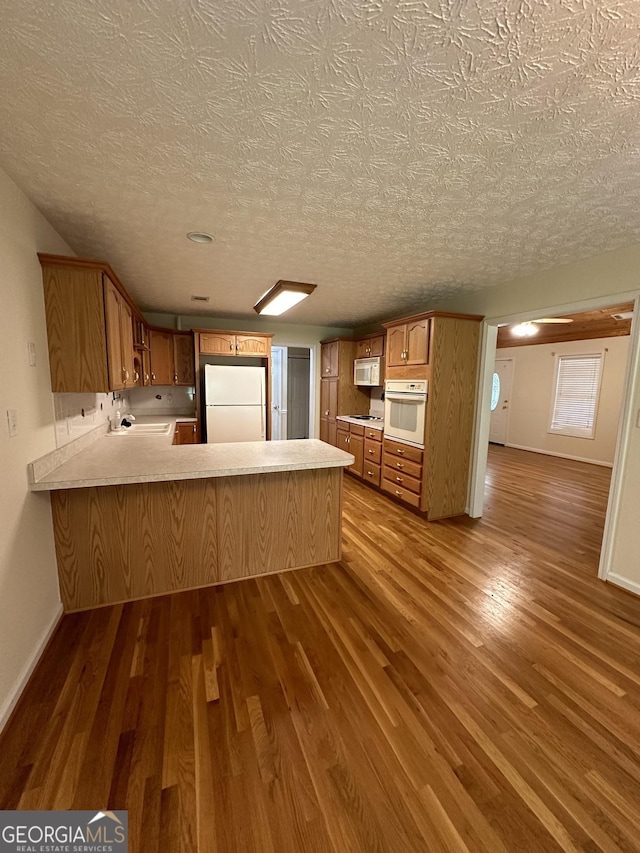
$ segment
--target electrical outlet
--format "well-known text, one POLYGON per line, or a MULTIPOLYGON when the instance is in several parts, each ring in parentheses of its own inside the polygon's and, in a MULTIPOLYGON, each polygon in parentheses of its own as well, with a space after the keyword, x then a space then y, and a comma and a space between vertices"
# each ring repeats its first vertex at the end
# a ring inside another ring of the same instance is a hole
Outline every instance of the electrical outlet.
POLYGON ((8 409, 7 412, 7 419, 9 436, 14 438, 18 434, 17 411, 14 409, 8 409))

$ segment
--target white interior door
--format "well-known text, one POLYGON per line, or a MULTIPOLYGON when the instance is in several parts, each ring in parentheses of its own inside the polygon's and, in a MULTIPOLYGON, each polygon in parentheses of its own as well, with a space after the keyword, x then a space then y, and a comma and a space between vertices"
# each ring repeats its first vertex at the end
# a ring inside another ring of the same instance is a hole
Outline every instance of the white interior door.
POLYGON ((273 346, 271 350, 272 362, 272 395, 271 400, 272 440, 287 440, 287 367, 288 351, 287 347, 273 346))
POLYGON ((491 401, 491 416, 489 436, 489 441, 504 445, 507 441, 507 431, 513 372, 513 359, 496 359, 493 374, 491 401))

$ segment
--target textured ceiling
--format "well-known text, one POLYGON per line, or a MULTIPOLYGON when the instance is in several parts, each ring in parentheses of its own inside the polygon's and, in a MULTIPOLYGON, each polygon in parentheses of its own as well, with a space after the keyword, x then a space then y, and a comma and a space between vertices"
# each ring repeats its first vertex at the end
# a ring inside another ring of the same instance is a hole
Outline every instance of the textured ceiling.
POLYGON ((640 3, 636 0, 193 0, 60 0, 56 3, 0 1, 0 162, 80 255, 107 258, 143 308, 196 314, 190 293, 211 295, 206 313, 248 315, 255 300, 278 279, 317 282, 315 295, 285 316, 293 322, 358 324, 424 307, 434 298, 498 284, 510 278, 640 241, 640 3), (187 242, 185 232, 196 229, 216 234, 213 246, 187 242))

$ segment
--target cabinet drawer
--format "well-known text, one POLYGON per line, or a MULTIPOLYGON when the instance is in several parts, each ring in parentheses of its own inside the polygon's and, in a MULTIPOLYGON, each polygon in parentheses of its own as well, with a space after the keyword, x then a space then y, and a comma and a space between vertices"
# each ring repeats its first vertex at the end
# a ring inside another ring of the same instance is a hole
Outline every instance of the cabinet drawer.
POLYGON ((373 441, 366 437, 365 436, 364 447, 364 455, 365 463, 370 462, 380 466, 381 458, 381 443, 373 441))
POLYGON ((420 504, 420 496, 402 488, 400 488, 393 482, 383 477, 381 486, 384 491, 405 502, 418 509, 420 504))
POLYGON ((380 486, 381 476, 381 466, 368 462, 365 457, 363 471, 363 479, 378 487, 380 486))
POLYGON ((403 458, 397 457, 385 452, 384 457, 384 464, 386 468, 392 469, 395 471, 401 472, 418 479, 422 477, 422 465, 418 463, 403 458))
POLYGON ((391 439, 385 438, 384 443, 384 449, 385 453, 389 453, 395 456, 399 456, 403 458, 417 463, 421 463, 423 459, 423 452, 421 449, 413 447, 391 439))
POLYGON ((365 432, 364 426, 349 423, 350 433, 353 435, 364 436, 365 432))
POLYGON ((398 489, 405 489, 419 495, 421 492, 421 480, 398 470, 385 466, 384 473, 384 478, 390 482, 394 483, 398 489))
POLYGON ((365 438, 374 441, 381 443, 382 441, 382 430, 367 428, 365 430, 365 438))

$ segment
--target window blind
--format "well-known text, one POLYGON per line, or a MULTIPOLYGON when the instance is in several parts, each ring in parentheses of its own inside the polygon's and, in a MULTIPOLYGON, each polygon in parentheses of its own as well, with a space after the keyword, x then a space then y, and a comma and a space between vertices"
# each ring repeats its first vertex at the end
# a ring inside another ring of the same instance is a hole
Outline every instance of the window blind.
POLYGON ((550 431, 580 437, 593 438, 594 434, 602 366, 602 353, 591 355, 563 356, 558 357, 555 393, 550 431))

